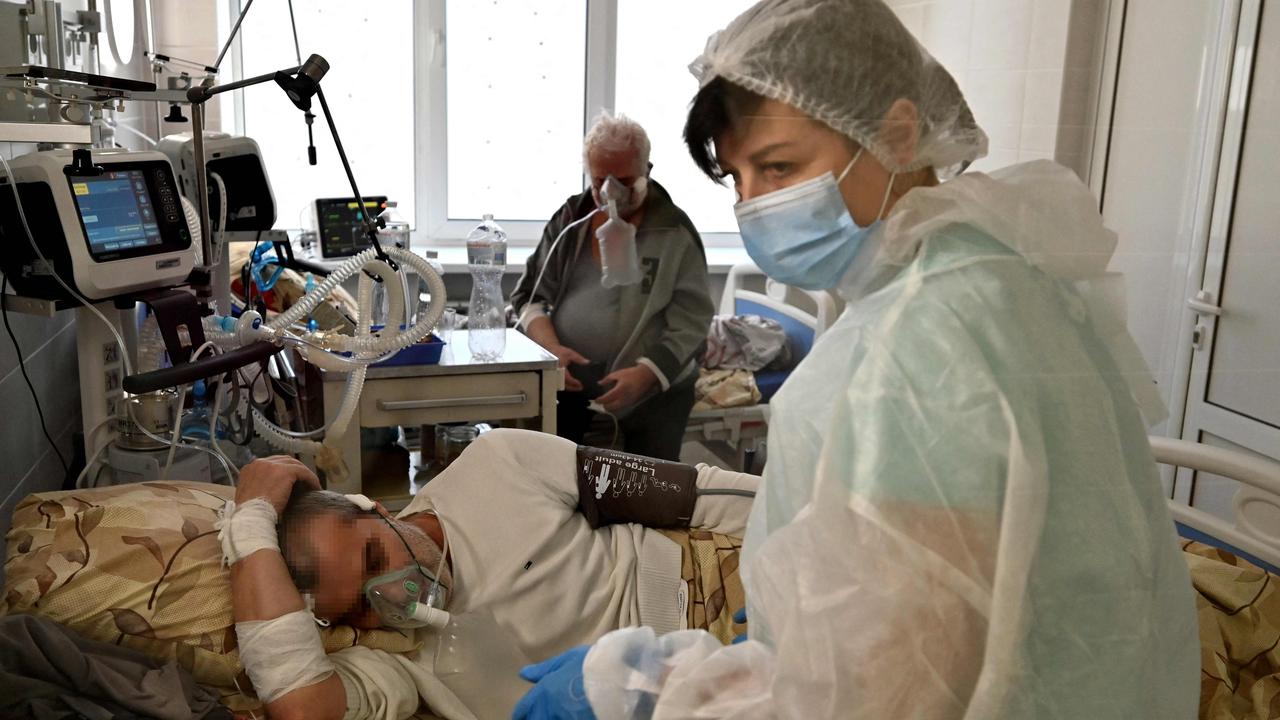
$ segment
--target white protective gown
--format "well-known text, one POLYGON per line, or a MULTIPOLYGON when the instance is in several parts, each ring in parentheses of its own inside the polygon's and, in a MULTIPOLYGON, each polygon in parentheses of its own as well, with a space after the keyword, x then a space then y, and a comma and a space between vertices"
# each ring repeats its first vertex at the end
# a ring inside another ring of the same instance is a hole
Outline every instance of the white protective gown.
POLYGON ((1164 412, 1121 318, 1123 299, 1104 272, 1115 245, 1088 191, 1068 170, 1043 160, 985 175, 976 173, 908 193, 864 247, 841 288, 850 305, 774 398, 764 483, 749 522, 744 557, 751 641, 723 648, 706 633, 684 631, 657 638, 646 628, 615 631, 596 644, 585 662, 586 691, 598 718, 1042 718, 1190 720, 1197 712, 1199 653, 1192 589, 1160 488, 1139 404, 1153 423, 1164 412))

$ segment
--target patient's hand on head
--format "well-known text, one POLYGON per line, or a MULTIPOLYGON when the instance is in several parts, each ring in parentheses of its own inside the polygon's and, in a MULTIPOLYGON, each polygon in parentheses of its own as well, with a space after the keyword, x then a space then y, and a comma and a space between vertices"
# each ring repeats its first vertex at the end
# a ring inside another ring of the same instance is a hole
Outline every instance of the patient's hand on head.
POLYGON ((413 524, 385 517, 386 511, 380 506, 374 511, 361 510, 341 494, 298 487, 280 517, 279 538, 283 556, 299 592, 312 595, 315 617, 363 629, 377 628, 384 625, 368 603, 363 590, 367 580, 413 564, 414 558, 405 547, 406 541, 413 549, 419 562, 432 570, 439 557, 439 549, 429 537, 413 524))
POLYGON ((294 458, 286 456, 273 456, 257 460, 247 465, 240 471, 236 488, 235 500, 238 505, 260 497, 272 505, 278 514, 282 512, 295 489, 320 490, 319 480, 307 466, 294 458))

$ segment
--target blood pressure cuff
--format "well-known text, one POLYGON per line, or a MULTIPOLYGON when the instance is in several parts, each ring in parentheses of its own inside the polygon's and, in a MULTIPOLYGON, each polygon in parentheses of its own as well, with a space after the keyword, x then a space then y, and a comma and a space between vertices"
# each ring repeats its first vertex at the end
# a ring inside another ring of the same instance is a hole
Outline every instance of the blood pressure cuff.
POLYGON ((603 449, 579 446, 577 450, 577 481, 579 492, 579 509, 593 529, 609 524, 635 523, 654 528, 686 528, 690 526, 696 502, 696 468, 688 465, 603 449))

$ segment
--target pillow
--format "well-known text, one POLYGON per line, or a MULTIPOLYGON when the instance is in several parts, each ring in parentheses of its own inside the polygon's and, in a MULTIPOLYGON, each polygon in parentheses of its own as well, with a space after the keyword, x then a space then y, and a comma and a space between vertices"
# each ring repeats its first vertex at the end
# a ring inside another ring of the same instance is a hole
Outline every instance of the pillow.
MULTIPOLYGON (((18 504, 6 539, 5 584, 0 613, 35 613, 64 624, 85 637, 130 647, 161 659, 174 658, 200 682, 222 690, 225 704, 237 709, 258 704, 239 694, 253 692, 240 664, 233 624, 229 570, 221 564, 221 547, 213 525, 226 502, 235 496, 232 487, 192 482, 149 482, 138 484, 30 495, 18 504)), ((336 626, 320 629, 327 653, 355 644, 402 654, 417 649, 413 639, 396 632, 336 626)))

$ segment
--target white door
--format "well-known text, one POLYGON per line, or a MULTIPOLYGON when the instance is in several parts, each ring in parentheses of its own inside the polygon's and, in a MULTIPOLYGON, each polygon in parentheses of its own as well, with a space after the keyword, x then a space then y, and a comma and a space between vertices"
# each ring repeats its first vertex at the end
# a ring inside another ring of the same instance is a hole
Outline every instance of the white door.
MULTIPOLYGON (((1182 438, 1280 460, 1280 3, 1245 0, 1241 3, 1233 65, 1204 274, 1198 287, 1192 283, 1187 305, 1196 313, 1196 326, 1182 438)), ((1231 521, 1238 485, 1223 478, 1184 470, 1177 475, 1174 493, 1176 498, 1231 521)), ((1244 521, 1280 539, 1280 505, 1250 504, 1244 521)))

